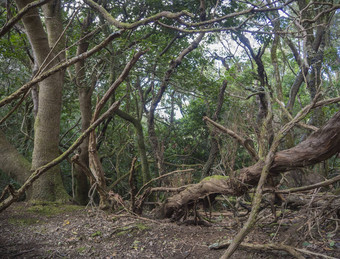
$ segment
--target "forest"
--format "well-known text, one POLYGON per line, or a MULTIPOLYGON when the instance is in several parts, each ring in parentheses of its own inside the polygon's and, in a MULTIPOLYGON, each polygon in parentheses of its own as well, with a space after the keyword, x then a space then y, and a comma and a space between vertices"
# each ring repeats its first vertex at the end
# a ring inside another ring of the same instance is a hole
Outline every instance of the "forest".
POLYGON ((251 1, 217 0, 0 0, 0 9, 0 233, 0 253, 6 258, 293 258, 338 258, 340 251, 340 18, 339 0, 257 0, 251 1))

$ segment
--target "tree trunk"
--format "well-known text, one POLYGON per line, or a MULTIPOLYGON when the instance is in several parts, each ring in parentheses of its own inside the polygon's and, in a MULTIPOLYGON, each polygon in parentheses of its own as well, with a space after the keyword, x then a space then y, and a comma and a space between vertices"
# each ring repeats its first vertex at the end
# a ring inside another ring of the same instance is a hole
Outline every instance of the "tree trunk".
POLYGON ((143 129, 140 121, 128 114, 120 110, 117 110, 116 113, 118 116, 132 123, 135 129, 137 139, 137 143, 136 144, 139 154, 141 162, 142 173, 143 185, 147 183, 150 179, 149 166, 147 159, 145 143, 143 129))
MULTIPOLYGON (((216 133, 213 129, 210 134, 210 150, 208 159, 204 165, 202 171, 202 178, 207 176, 210 175, 210 171, 214 163, 214 162, 219 150, 218 146, 217 135, 216 133)), ((228 81, 224 80, 219 92, 218 99, 217 108, 212 118, 215 121, 217 121, 222 108, 223 103, 224 99, 224 93, 227 86, 227 82, 228 81)))
MULTIPOLYGON (((39 107, 35 122, 35 126, 34 147, 32 159, 32 168, 33 170, 51 161, 59 155, 59 145, 60 119, 62 100, 62 89, 65 72, 61 71, 47 78, 39 83, 40 90, 39 93, 39 107)), ((48 36, 45 32, 37 9, 31 10, 22 19, 31 45, 40 69, 47 57, 47 64, 54 56, 53 54, 48 57, 50 49, 54 45, 61 34, 62 28, 60 13, 60 1, 53 1, 53 3, 46 4, 43 8, 44 13, 47 18, 45 22, 48 33, 48 36)), ((68 197, 63 185, 60 173, 60 167, 57 166, 52 168, 35 182, 29 199, 53 201, 60 199, 65 201, 68 197)), ((17 0, 16 3, 20 9, 32 1, 17 0)), ((53 65, 58 62, 58 58, 51 64, 53 65)), ((59 45, 54 49, 58 52, 59 45)))
MULTIPOLYGON (((205 179, 198 183, 171 197, 165 201, 155 215, 161 218, 173 218, 178 219, 182 217, 183 213, 183 209, 197 200, 201 199, 210 194, 241 195, 245 193, 250 187, 256 185, 260 177, 264 162, 260 161, 252 166, 234 172, 231 177, 213 177, 209 179, 205 179)), ((338 111, 322 128, 312 134, 304 141, 292 148, 277 152, 269 171, 271 175, 276 175, 282 172, 315 164, 325 160, 340 152, 340 111, 338 111)))
MULTIPOLYGON (((76 165, 74 174, 75 180, 74 199, 80 204, 84 205, 87 203, 88 199, 89 184, 86 175, 80 167, 76 165)), ((92 115, 91 104, 91 93, 89 93, 88 89, 81 87, 78 92, 79 92, 79 101, 81 116, 81 129, 83 133, 90 125, 92 115)), ((89 167, 89 153, 88 151, 89 139, 87 136, 81 144, 79 148, 79 161, 83 166, 89 167)))
MULTIPOLYGON (((78 89, 79 102, 81 117, 81 127, 82 133, 90 126, 92 115, 92 109, 91 99, 93 88, 88 86, 88 82, 86 82, 85 67, 85 60, 81 60, 75 64, 76 78, 76 82, 78 89)), ((88 201, 89 182, 85 173, 80 165, 75 165, 75 169, 74 176, 75 180, 74 193, 74 198, 79 204, 86 205, 88 201)), ((87 136, 81 144, 79 148, 79 162, 82 166, 89 167, 89 153, 88 151, 89 139, 87 136)), ((82 54, 88 50, 89 44, 86 40, 82 40, 77 48, 77 55, 82 54)), ((91 18, 89 13, 86 21, 83 25, 83 30, 82 34, 85 35, 85 31, 91 23, 91 18)))

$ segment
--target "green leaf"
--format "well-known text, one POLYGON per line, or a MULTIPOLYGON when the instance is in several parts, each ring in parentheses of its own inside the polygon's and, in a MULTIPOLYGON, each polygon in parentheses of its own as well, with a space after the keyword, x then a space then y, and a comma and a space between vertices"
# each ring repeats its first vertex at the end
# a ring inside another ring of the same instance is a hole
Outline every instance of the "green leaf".
POLYGON ((303 246, 307 247, 307 246, 311 245, 309 242, 305 241, 304 243, 303 241, 303 246))
POLYGON ((101 236, 102 234, 102 232, 101 231, 97 231, 90 236, 92 237, 101 236))

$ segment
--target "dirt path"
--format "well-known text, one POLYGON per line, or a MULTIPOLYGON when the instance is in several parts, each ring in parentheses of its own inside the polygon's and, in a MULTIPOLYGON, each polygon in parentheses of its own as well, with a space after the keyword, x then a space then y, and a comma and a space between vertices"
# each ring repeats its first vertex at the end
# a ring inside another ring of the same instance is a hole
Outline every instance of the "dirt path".
MULTIPOLYGON (((175 223, 167 221, 157 221, 145 219, 140 219, 127 215, 115 215, 100 211, 92 211, 81 207, 70 205, 44 205, 30 206, 25 203, 18 203, 0 214, 0 252, 1 258, 201 258, 218 258, 223 254, 224 250, 210 250, 209 245, 227 240, 236 234, 238 227, 231 215, 218 216, 214 218, 215 222, 209 226, 195 226, 175 223)), ((271 252, 244 250, 238 250, 232 258, 292 258, 284 252, 271 252)), ((254 230, 246 241, 251 242, 268 242, 275 232, 275 228, 268 226, 254 230)), ((299 244, 299 240, 291 237, 288 243, 299 244)), ((332 255, 336 254, 335 246, 328 248, 332 255)), ((324 252, 328 249, 321 251, 321 247, 317 247, 318 252, 324 252)))

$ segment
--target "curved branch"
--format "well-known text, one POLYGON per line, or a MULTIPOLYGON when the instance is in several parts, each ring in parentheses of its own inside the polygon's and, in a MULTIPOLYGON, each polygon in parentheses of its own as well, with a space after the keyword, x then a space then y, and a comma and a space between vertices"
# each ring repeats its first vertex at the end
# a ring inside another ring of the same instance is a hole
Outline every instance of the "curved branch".
POLYGON ((93 116, 94 119, 97 119, 101 110, 120 84, 123 82, 128 75, 133 66, 134 66, 141 56, 147 52, 148 51, 140 51, 142 50, 138 51, 126 65, 123 70, 119 76, 109 88, 101 99, 96 106, 95 112, 93 116))
POLYGON ((37 83, 42 81, 48 77, 74 64, 79 61, 87 58, 91 56, 102 49, 106 46, 113 40, 118 37, 121 36, 122 31, 118 31, 118 32, 113 33, 110 35, 104 40, 101 43, 94 47, 90 50, 61 63, 53 67, 39 76, 35 78, 21 87, 16 91, 10 95, 6 97, 0 101, 0 107, 1 107, 9 103, 18 98, 19 98, 20 95, 24 94, 32 87, 37 83))
POLYGON ((91 0, 84 0, 85 4, 86 3, 94 9, 98 11, 110 24, 115 26, 116 28, 121 29, 127 30, 128 29, 133 29, 141 25, 145 25, 152 22, 159 20, 160 18, 164 18, 175 19, 185 15, 190 17, 194 17, 194 15, 189 12, 184 10, 180 12, 174 13, 172 13, 167 11, 163 11, 154 15, 139 21, 130 24, 128 23, 124 23, 120 22, 112 17, 104 8, 93 1, 91 0))
POLYGON ((24 15, 30 10, 37 7, 41 6, 50 1, 51 0, 39 0, 28 4, 23 8, 3 26, 0 30, 0 37, 1 37, 9 31, 24 15))

